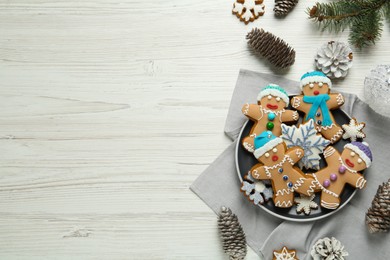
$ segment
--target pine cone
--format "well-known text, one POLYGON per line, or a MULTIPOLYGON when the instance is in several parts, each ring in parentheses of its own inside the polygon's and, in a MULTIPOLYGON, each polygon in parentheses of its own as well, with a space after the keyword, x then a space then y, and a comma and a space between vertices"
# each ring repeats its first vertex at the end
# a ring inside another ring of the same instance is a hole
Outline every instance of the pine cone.
POLYGON ((255 51, 267 58, 270 63, 279 68, 285 68, 291 66, 295 61, 295 50, 287 44, 281 39, 271 33, 267 32, 266 33, 263 29, 255 28, 250 32, 248 33, 246 37, 248 41, 248 45, 255 51))
POLYGON ((232 213, 231 209, 222 206, 219 216, 218 221, 218 225, 223 246, 225 253, 229 255, 231 260, 241 260, 245 258, 247 252, 246 241, 245 235, 236 215, 232 213))
POLYGON ((387 232, 390 228, 390 179, 385 183, 379 186, 377 192, 372 202, 371 208, 369 208, 366 214, 366 224, 370 233, 383 232, 387 232))
POLYGON ((330 78, 341 78, 346 76, 349 70, 352 66, 353 53, 349 46, 344 43, 332 41, 325 44, 319 49, 317 54, 315 58, 316 67, 324 73, 330 78))
POLYGON ((344 250, 344 246, 343 246, 340 241, 333 237, 331 239, 327 237, 320 239, 316 242, 312 248, 311 253, 312 258, 313 256, 313 260, 344 260, 344 257, 350 255, 344 250))
POLYGON ((300 0, 275 0, 274 12, 276 16, 284 16, 288 14, 294 7, 298 2, 300 0))

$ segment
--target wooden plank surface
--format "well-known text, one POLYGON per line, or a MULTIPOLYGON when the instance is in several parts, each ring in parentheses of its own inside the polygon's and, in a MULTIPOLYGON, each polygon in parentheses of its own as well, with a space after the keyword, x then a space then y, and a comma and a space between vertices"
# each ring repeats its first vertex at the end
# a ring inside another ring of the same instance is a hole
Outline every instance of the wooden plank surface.
MULTIPOLYGON (((163 1, 109 0, 62 1, 32 0, 0 0, 0 168, 0 259, 227 259, 222 252, 216 227, 216 218, 213 212, 187 188, 199 175, 231 142, 223 135, 223 128, 234 85, 240 68, 283 75, 296 81, 305 71, 313 69, 313 57, 318 47, 330 40, 347 40, 347 32, 337 35, 322 32, 308 20, 304 10, 316 1, 302 1, 286 19, 276 19, 272 13, 273 1, 265 0, 266 13, 252 24, 245 25, 231 14, 232 1, 180 0, 163 1), (267 62, 254 56, 246 45, 245 34, 256 25, 282 37, 296 49, 297 56, 295 65, 289 70, 281 72, 272 69, 267 62)), ((382 39, 374 46, 363 51, 355 50, 354 65, 346 79, 335 83, 339 90, 355 93, 362 97, 364 76, 377 65, 388 62, 390 51, 389 28, 386 24, 382 39)), ((251 250, 247 259, 259 259, 251 250)))

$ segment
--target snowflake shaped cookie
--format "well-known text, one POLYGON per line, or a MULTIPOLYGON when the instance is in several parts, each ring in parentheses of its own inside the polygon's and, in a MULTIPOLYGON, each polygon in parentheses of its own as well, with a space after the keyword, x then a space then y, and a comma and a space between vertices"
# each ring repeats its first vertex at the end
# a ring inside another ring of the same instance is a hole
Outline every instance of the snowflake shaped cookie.
POLYGON ((357 122, 356 118, 352 118, 349 123, 350 124, 346 124, 342 125, 342 127, 345 132, 343 135, 343 139, 348 139, 349 137, 351 141, 354 142, 355 142, 357 138, 365 138, 366 136, 366 134, 361 130, 365 127, 365 123, 362 122, 360 123, 357 122))
POLYGON ((298 197, 294 198, 294 203, 297 204, 297 208, 296 209, 297 213, 299 213, 303 212, 307 215, 309 215, 311 213, 311 209, 316 209, 318 208, 318 204, 312 200, 315 198, 315 195, 307 196, 300 194, 300 197, 298 197))
POLYGON ((260 16, 264 14, 264 9, 265 7, 263 3, 263 0, 236 0, 234 4, 233 3, 233 8, 232 13, 236 15, 240 20, 247 24, 250 22, 252 22, 260 16))
POLYGON ((256 180, 250 175, 252 174, 245 175, 245 179, 242 183, 241 191, 243 191, 250 201, 254 204, 259 206, 273 197, 273 192, 272 188, 266 186, 266 182, 264 181, 256 180))
POLYGON ((294 126, 288 126, 282 123, 282 137, 288 148, 296 146, 300 147, 304 150, 304 154, 302 159, 297 163, 302 170, 302 168, 319 170, 320 155, 323 151, 330 143, 330 141, 325 139, 316 131, 313 119, 311 119, 298 127, 294 126))
POLYGON ((274 250, 273 255, 273 260, 298 260, 298 258, 296 256, 296 251, 294 250, 290 250, 286 247, 285 246, 279 251, 274 250))

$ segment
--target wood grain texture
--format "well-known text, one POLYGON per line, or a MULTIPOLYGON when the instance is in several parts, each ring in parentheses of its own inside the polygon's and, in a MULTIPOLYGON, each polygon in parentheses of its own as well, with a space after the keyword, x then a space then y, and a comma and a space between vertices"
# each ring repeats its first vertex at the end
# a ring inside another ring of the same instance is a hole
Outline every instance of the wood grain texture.
MULTIPOLYGON (((320 32, 303 11, 315 1, 301 1, 286 19, 276 19, 272 13, 273 1, 265 0, 266 12, 264 16, 246 26, 231 14, 232 1, 214 0, 184 1, 88 0, 82 1, 12 0, 0 0, 0 168, 0 259, 226 259, 218 239, 215 214, 187 188, 199 175, 231 142, 222 134, 225 119, 237 76, 240 68, 279 74, 298 80, 302 73, 313 68, 313 56, 320 45, 330 40, 347 40, 347 32, 336 35, 320 32), (296 63, 291 69, 283 72, 273 71, 267 62, 253 55, 246 45, 245 35, 254 26, 262 27, 285 39, 297 52, 296 63)), ((381 40, 374 47, 355 52, 353 68, 346 79, 335 83, 339 90, 353 92, 362 97, 364 76, 378 64, 386 63, 390 54, 389 29, 386 24, 381 40)), ((247 259, 259 259, 251 250, 247 259)))

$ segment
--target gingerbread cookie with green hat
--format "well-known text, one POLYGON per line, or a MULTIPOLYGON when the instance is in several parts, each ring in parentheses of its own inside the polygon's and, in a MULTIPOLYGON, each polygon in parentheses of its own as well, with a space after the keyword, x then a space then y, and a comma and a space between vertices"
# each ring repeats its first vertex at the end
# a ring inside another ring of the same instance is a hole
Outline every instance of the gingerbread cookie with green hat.
POLYGON ((291 103, 292 107, 304 113, 305 115, 303 123, 313 119, 315 124, 316 130, 326 139, 335 144, 343 136, 343 129, 336 122, 331 111, 338 108, 344 104, 344 97, 339 93, 330 93, 332 86, 332 82, 324 73, 317 71, 313 71, 305 74, 301 77, 301 81, 300 83, 303 95, 299 95, 292 98, 291 103))
POLYGON ((290 99, 286 91, 278 85, 270 84, 261 90, 257 97, 258 103, 256 104, 245 104, 242 109, 244 115, 254 122, 254 124, 248 136, 244 138, 242 143, 245 149, 250 152, 254 152, 254 141, 255 137, 265 131, 271 131, 276 137, 281 135, 281 123, 295 122, 299 119, 299 115, 297 111, 285 109, 288 107, 290 99))

